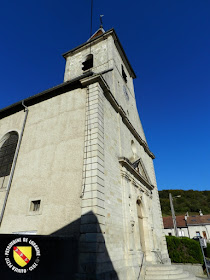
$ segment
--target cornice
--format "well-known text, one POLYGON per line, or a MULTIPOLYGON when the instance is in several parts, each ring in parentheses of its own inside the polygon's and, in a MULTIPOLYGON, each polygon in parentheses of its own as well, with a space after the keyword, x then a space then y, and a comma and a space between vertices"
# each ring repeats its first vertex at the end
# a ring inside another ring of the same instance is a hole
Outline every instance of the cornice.
MULTIPOLYGON (((108 85, 102 75, 103 74, 99 74, 89 77, 79 80, 84 87, 93 83, 94 83, 98 82, 103 90, 105 96, 115 110, 115 111, 121 115, 122 119, 122 120, 127 127, 139 143, 144 149, 147 154, 153 159, 155 159, 155 155, 150 151, 146 141, 143 140, 134 127, 131 123, 126 115, 125 111, 123 110, 122 106, 120 106, 115 98, 111 92, 111 91, 108 85)), ((111 71, 113 69, 110 69, 105 72, 111 71)))
POLYGON ((120 157, 122 158, 119 158, 119 163, 129 171, 132 175, 148 189, 150 190, 150 191, 154 189, 154 186, 145 180, 143 176, 138 172, 134 169, 132 165, 128 159, 124 157, 120 157))

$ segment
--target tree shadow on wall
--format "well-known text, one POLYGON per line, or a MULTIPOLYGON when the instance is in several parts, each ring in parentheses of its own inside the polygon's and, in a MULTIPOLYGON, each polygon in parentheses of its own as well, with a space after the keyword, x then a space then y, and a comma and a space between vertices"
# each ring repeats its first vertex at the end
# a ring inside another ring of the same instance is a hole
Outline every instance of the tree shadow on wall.
POLYGON ((119 280, 118 276, 114 268, 107 249, 106 246, 104 236, 97 218, 95 214, 91 211, 84 215, 80 218, 60 229, 52 233, 50 236, 59 238, 63 239, 68 238, 72 239, 77 245, 75 250, 71 252, 69 250, 68 258, 65 258, 64 262, 67 270, 63 275, 67 275, 68 270, 72 262, 74 267, 72 276, 69 278, 70 274, 66 279, 99 280, 119 280))

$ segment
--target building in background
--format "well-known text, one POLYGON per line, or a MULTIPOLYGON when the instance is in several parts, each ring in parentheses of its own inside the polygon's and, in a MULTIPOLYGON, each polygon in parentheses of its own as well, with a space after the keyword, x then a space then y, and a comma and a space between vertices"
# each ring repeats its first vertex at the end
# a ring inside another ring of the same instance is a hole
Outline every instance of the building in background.
MULTIPOLYGON (((183 236, 189 236, 188 230, 185 217, 184 215, 180 216, 176 216, 176 222, 177 226, 178 236, 182 237, 183 236)), ((171 216, 167 217, 163 217, 164 230, 165 234, 165 235, 174 236, 175 236, 173 221, 171 216)))
POLYGON ((199 215, 195 216, 191 216, 187 217, 187 224, 189 233, 189 237, 192 238, 196 236, 200 236, 206 239, 210 242, 210 215, 199 215))
MULTIPOLYGON (((180 216, 176 216, 177 227, 178 231, 178 235, 181 237, 183 236, 191 238, 198 236, 200 236, 204 238, 208 241, 210 242, 210 215, 203 215, 201 212, 200 215, 196 215, 190 216, 186 215, 180 216)), ((166 235, 170 235, 175 236, 172 218, 171 216, 169 217, 163 217, 164 230, 165 234, 166 235)))

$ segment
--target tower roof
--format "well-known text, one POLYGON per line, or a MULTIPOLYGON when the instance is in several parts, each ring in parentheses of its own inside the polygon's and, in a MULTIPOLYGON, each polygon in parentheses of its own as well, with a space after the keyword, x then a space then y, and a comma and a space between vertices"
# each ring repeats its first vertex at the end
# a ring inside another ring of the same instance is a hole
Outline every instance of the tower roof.
POLYGON ((105 32, 105 30, 101 27, 88 39, 87 43, 88 42, 97 37, 104 34, 105 32))

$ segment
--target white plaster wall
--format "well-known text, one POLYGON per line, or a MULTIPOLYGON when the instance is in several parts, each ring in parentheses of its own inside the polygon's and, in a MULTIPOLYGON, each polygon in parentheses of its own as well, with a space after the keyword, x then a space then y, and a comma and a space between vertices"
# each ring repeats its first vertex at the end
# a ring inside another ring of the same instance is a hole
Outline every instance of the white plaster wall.
MULTIPOLYGON (((185 234, 183 235, 182 236, 184 237, 189 237, 188 229, 186 228, 178 228, 178 232, 180 235, 178 236, 181 236, 181 232, 181 231, 185 234)), ((172 236, 176 236, 175 235, 174 229, 164 229, 164 232, 166 236, 170 236, 169 235, 170 232, 172 236)))
MULTIPOLYGON (((7 233, 36 230, 38 234, 50 234, 64 227, 79 218, 81 214, 80 199, 82 180, 85 116, 85 101, 86 91, 79 89, 55 97, 29 107, 29 112, 15 170, 11 188, 2 224, 0 229, 0 233, 7 233), (41 199, 41 210, 38 214, 29 212, 30 201, 41 199)), ((20 132, 24 117, 24 112, 22 111, 0 120, 0 135, 1 137, 10 130, 15 130, 20 132)), ((0 192, 0 207, 2 207, 5 192, 0 192)), ((78 231, 78 226, 75 225, 75 229, 71 228, 71 232, 78 231)))
POLYGON ((165 236, 169 236, 169 234, 170 232, 172 236, 175 236, 174 229, 164 229, 164 232, 165 236))
POLYGON ((201 237, 203 237, 203 231, 205 231, 207 236, 207 239, 210 240, 210 225, 202 226, 203 225, 199 226, 201 225, 197 226, 188 226, 189 231, 190 235, 190 238, 192 238, 196 236, 196 232, 200 232, 201 237))

